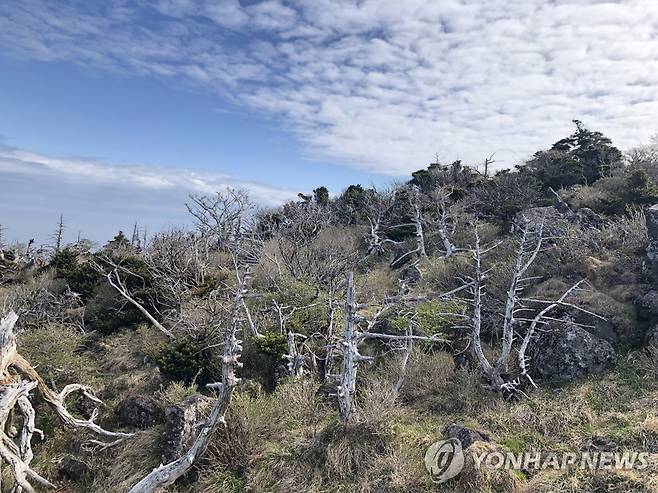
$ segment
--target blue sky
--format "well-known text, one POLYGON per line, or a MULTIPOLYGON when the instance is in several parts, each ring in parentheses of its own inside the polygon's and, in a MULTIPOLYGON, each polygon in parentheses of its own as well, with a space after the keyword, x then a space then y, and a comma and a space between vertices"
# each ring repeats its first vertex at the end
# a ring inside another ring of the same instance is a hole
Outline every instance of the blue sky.
POLYGON ((79 233, 101 241, 136 221, 152 230, 187 221, 184 204, 187 193, 210 193, 227 185, 246 188, 263 206, 274 205, 323 184, 336 193, 350 183, 379 184, 408 175, 437 156, 446 162, 459 158, 474 166, 494 152, 500 167, 509 167, 569 133, 574 117, 607 134, 624 150, 647 142, 658 130, 658 2, 651 0, 602 1, 598 0, 404 0, 136 0, 74 1, 22 0, 0 3, 0 180, 5 186, 0 198, 0 221, 11 238, 45 238, 63 212, 70 240, 79 233))

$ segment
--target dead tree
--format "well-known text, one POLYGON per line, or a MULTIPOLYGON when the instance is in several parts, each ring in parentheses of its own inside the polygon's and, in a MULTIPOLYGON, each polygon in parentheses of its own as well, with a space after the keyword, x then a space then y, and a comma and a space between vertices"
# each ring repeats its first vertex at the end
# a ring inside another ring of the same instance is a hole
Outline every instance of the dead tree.
POLYGON ((90 387, 80 384, 71 384, 64 387, 58 394, 49 388, 34 368, 18 353, 13 328, 19 317, 11 311, 0 320, 0 371, 1 375, 0 420, 0 458, 11 468, 16 484, 14 491, 34 492, 33 483, 43 487, 56 488, 53 484, 33 470, 30 465, 33 458, 31 441, 35 432, 43 437, 43 432, 35 427, 35 410, 29 398, 33 389, 48 404, 66 427, 85 429, 109 441, 93 440, 89 442, 102 448, 109 448, 134 435, 132 433, 114 432, 106 430, 94 422, 98 416, 98 408, 94 411, 89 419, 79 418, 70 413, 66 406, 66 398, 75 392, 95 403, 101 403, 90 387), (19 426, 18 432, 14 434, 8 433, 11 427, 8 423, 12 415, 20 416, 20 420, 14 420, 13 426, 19 426))
POLYGON ((126 301, 132 305, 157 329, 162 333, 169 338, 173 338, 174 334, 157 320, 130 291, 126 283, 121 276, 139 276, 120 264, 115 262, 108 257, 104 257, 103 262, 93 262, 94 269, 106 276, 108 282, 126 301))
POLYGON ((447 342, 439 333, 428 337, 414 334, 410 331, 403 335, 376 333, 374 329, 380 317, 394 305, 389 302, 384 302, 373 317, 366 319, 358 313, 360 309, 372 306, 371 304, 357 304, 353 274, 351 271, 347 278, 346 298, 344 307, 345 315, 344 322, 345 328, 341 339, 338 344, 338 352, 342 357, 340 372, 337 376, 338 382, 335 395, 338 401, 340 418, 344 422, 350 421, 353 411, 358 369, 361 362, 370 362, 374 358, 361 355, 359 351, 360 344, 365 341, 375 339, 386 342, 411 341, 438 342, 447 342), (367 322, 366 329, 362 331, 358 325, 362 322, 367 322))
POLYGON ((444 248, 446 258, 450 257, 458 250, 453 243, 452 239, 456 231, 458 222, 453 211, 451 210, 450 197, 453 191, 442 187, 438 187, 431 192, 430 197, 435 208, 435 214, 434 221, 436 229, 444 248))
POLYGON ((401 265, 406 258, 410 256, 415 255, 420 259, 427 257, 424 229, 423 225, 424 219, 422 212, 420 190, 416 187, 412 187, 407 190, 409 204, 411 212, 410 218, 410 222, 392 226, 392 228, 414 227, 415 243, 416 247, 400 256, 391 263, 391 267, 401 265))
POLYGON ((159 466, 146 476, 130 489, 129 493, 150 493, 158 491, 172 484, 190 469, 196 459, 204 453, 215 430, 220 426, 225 425, 225 415, 231 402, 233 391, 240 379, 236 375, 236 370, 243 366, 239 361, 242 351, 242 343, 237 337, 240 324, 240 319, 239 315, 242 310, 242 302, 247 291, 246 286, 250 277, 249 265, 236 268, 237 287, 229 311, 229 322, 224 338, 222 359, 222 381, 207 385, 218 393, 210 413, 206 420, 198 424, 199 432, 194 442, 184 455, 172 462, 159 466))
POLYGON ((5 260, 4 250, 5 246, 5 240, 4 236, 5 236, 6 229, 1 223, 0 225, 0 261, 5 260))
POLYGON ((287 366, 289 376, 293 378, 299 378, 305 374, 307 357, 301 351, 302 343, 309 338, 303 334, 297 333, 288 327, 288 321, 298 310, 302 310, 317 306, 319 302, 314 303, 301 307, 284 305, 280 305, 274 298, 272 302, 275 313, 276 312, 279 322, 279 330, 281 335, 286 335, 288 351, 283 357, 288 361, 287 366))
POLYGON ((494 158, 495 154, 491 154, 490 156, 485 159, 482 166, 483 166, 483 175, 485 178, 489 178, 489 171, 491 166, 497 162, 494 158))
POLYGON ((400 370, 398 378, 393 388, 394 393, 398 396, 403 386, 407 373, 407 372, 410 355, 413 348, 413 338, 410 337, 413 335, 413 328, 416 322, 412 320, 409 324, 406 331, 407 339, 403 341, 404 345, 400 365, 400 370))
POLYGON ((293 202, 284 205, 279 213, 280 217, 278 222, 273 228, 273 237, 277 247, 275 257, 272 261, 278 265, 282 265, 286 272, 297 280, 311 280, 317 283, 326 283, 341 275, 345 270, 341 270, 343 257, 342 244, 331 244, 335 239, 335 233, 339 230, 334 230, 329 234, 324 233, 330 226, 333 220, 333 213, 328 207, 312 202, 293 202))
POLYGON ((287 339, 288 353, 283 357, 288 360, 287 367, 289 375, 293 378, 297 379, 303 376, 305 372, 305 366, 307 357, 301 353, 297 340, 299 339, 303 340, 306 339, 306 335, 296 333, 290 329, 287 333, 287 339))
POLYGON ((165 293, 167 305, 179 310, 183 300, 188 293, 206 282, 210 266, 210 250, 209 239, 197 234, 177 229, 155 234, 144 248, 142 257, 149 269, 150 274, 159 288, 160 292, 165 293))
POLYGON ((137 251, 141 249, 141 243, 139 235, 139 231, 137 222, 135 222, 133 228, 131 239, 131 246, 134 250, 138 250, 137 251))
POLYGON ((63 238, 63 235, 65 227, 63 218, 63 214, 60 214, 59 221, 55 232, 52 237, 55 243, 54 248, 55 253, 57 253, 61 250, 63 238))
MULTIPOLYGON (((247 191, 228 187, 224 192, 218 192, 213 196, 190 196, 191 203, 186 204, 188 210, 196 220, 197 227, 202 239, 212 239, 217 249, 233 256, 242 256, 241 263, 245 262, 253 265, 259 261, 259 257, 262 252, 262 248, 258 249, 252 248, 257 244, 262 247, 262 242, 258 236, 255 221, 255 206, 251 200, 247 191), (249 243, 249 248, 243 248, 249 243)), ((253 337, 259 337, 260 335, 247 306, 243 298, 240 305, 245 314, 253 337)))
POLYGON ((245 230, 245 222, 254 211, 254 206, 245 190, 228 188, 223 192, 218 192, 213 196, 190 196, 191 202, 186 205, 189 212, 196 220, 198 229, 202 234, 213 238, 218 248, 226 251, 239 241, 245 230))
POLYGON ((386 251, 387 244, 398 244, 401 243, 386 237, 385 230, 385 223, 392 207, 394 203, 394 193, 388 190, 379 190, 373 189, 369 195, 365 209, 365 214, 369 223, 369 233, 365 236, 368 243, 367 255, 382 256, 386 251))
POLYGON ((533 228, 525 220, 517 226, 518 233, 516 239, 517 245, 513 270, 506 296, 502 317, 502 334, 500 352, 495 361, 490 361, 483 352, 482 341, 483 300, 488 270, 484 269, 483 260, 487 253, 501 244, 499 243, 483 249, 480 244, 480 237, 475 227, 475 246, 471 252, 474 262, 474 277, 468 277, 469 289, 472 297, 469 301, 472 306, 471 331, 471 346, 473 355, 479 365, 480 369, 489 382, 492 389, 501 392, 516 392, 521 384, 521 379, 504 380, 503 374, 507 373, 509 360, 512 353, 513 345, 523 332, 521 324, 527 324, 518 357, 520 374, 534 385, 528 373, 526 352, 539 324, 544 323, 549 312, 559 306, 569 306, 599 318, 603 318, 593 313, 566 302, 566 298, 574 293, 586 281, 582 280, 572 286, 557 301, 549 301, 527 298, 523 298, 521 294, 536 277, 526 275, 542 249, 546 239, 543 234, 544 225, 543 221, 533 228), (546 303, 547 307, 539 311, 534 318, 530 319, 519 316, 524 312, 534 312, 527 303, 546 303))

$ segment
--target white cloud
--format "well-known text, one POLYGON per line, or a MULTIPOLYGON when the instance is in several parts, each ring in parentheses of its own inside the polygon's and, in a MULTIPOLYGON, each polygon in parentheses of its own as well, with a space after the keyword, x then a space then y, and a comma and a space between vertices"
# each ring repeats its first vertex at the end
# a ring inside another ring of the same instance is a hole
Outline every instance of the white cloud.
POLYGON ((243 181, 227 175, 175 168, 147 166, 112 165, 89 159, 54 157, 14 148, 0 146, 0 182, 4 186, 0 195, 0 224, 6 232, 5 238, 21 240, 36 237, 38 242, 45 242, 60 214, 64 216, 67 227, 67 241, 73 241, 79 232, 84 236, 103 243, 120 229, 129 230, 135 222, 153 232, 169 227, 190 224, 191 220, 185 206, 189 194, 211 194, 229 187, 246 189, 254 201, 261 206, 274 206, 297 197, 295 191, 271 187, 260 183, 243 181))
POLYGON ((89 159, 71 158, 58 158, 18 149, 0 146, 0 175, 7 173, 22 176, 38 176, 72 183, 80 186, 91 185, 102 185, 108 187, 125 187, 146 191, 167 191, 179 193, 183 196, 188 193, 211 194, 229 187, 243 189, 249 192, 253 200, 264 206, 274 206, 296 197, 295 191, 272 187, 259 183, 240 180, 230 176, 218 173, 201 172, 187 169, 151 166, 121 165, 112 165, 89 159))
POLYGON ((281 117, 305 144, 310 155, 384 173, 404 174, 423 166, 437 153, 446 160, 461 158, 474 163, 495 151, 498 161, 508 166, 539 149, 544 148, 571 131, 570 119, 577 118, 609 135, 622 148, 639 144, 658 131, 658 3, 653 0, 602 1, 598 0, 403 0, 269 0, 257 2, 194 0, 162 0, 158 2, 128 3, 119 0, 90 4, 64 1, 24 0, 20 5, 10 2, 0 4, 0 46, 18 56, 44 60, 67 60, 93 67, 171 77, 182 77, 254 110, 281 117))

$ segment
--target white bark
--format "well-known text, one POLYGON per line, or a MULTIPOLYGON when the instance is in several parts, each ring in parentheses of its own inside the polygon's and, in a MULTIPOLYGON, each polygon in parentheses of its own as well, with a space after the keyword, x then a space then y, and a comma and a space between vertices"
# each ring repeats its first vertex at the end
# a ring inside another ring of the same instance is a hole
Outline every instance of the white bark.
POLYGON ((197 458, 205 452, 211 436, 217 428, 225 423, 225 415, 231 402, 233 390, 239 381, 234 372, 243 365, 239 362, 242 350, 241 341, 236 338, 239 327, 239 314, 246 291, 246 283, 249 278, 248 266, 242 276, 238 275, 238 285, 231 308, 229 326, 226 332, 222 357, 222 381, 208 386, 219 392, 209 416, 201 425, 199 433, 189 450, 179 458, 167 464, 161 465, 146 476, 130 489, 129 493, 153 493, 172 484, 189 470, 197 458))
POLYGON ((353 275, 351 271, 347 277, 347 284, 346 299, 344 307, 345 315, 345 327, 342 339, 338 344, 342 355, 341 368, 336 395, 339 405, 339 411, 342 422, 349 422, 354 409, 353 397, 356 391, 356 385, 359 363, 366 361, 373 361, 371 357, 364 356, 359 353, 359 344, 368 339, 377 339, 390 342, 397 341, 404 341, 409 344, 413 341, 436 342, 447 342, 437 335, 429 337, 415 335, 409 331, 405 335, 385 334, 372 331, 381 315, 394 305, 384 303, 375 315, 367 321, 367 329, 364 333, 360 331, 358 325, 359 321, 364 320, 358 313, 359 305, 356 300, 353 275))
MULTIPOLYGON (((51 406, 60 419, 67 427, 86 429, 102 437, 114 440, 114 445, 132 436, 132 433, 110 432, 93 422, 99 412, 95 409, 91 418, 86 420, 75 417, 66 409, 65 398, 72 393, 78 391, 93 402, 100 403, 89 387, 78 384, 72 384, 65 387, 58 395, 48 387, 33 367, 18 353, 13 328, 19 317, 13 312, 9 312, 0 322, 0 390, 2 394, 0 401, 0 456, 4 462, 10 466, 16 482, 15 492, 34 492, 31 482, 54 489, 54 485, 30 468, 33 457, 31 442, 34 433, 44 434, 35 427, 35 411, 29 399, 29 393, 36 389, 43 400, 51 406), (22 417, 18 435, 19 443, 15 443, 13 437, 8 436, 6 424, 10 414, 15 409, 22 417)), ((101 444, 105 442, 95 441, 93 443, 101 444)))
POLYGON ((174 338, 173 334, 152 316, 144 306, 135 300, 129 293, 127 288, 118 275, 117 268, 107 273, 106 276, 110 285, 125 299, 139 310, 151 323, 155 327, 169 338, 174 338), (117 278, 115 283, 115 281, 113 277, 117 278))

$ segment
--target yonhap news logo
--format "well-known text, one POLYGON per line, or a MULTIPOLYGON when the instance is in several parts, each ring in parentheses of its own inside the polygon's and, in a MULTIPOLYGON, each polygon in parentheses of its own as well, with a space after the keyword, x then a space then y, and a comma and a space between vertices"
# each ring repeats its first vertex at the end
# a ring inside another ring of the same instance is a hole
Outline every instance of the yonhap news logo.
MULTIPOLYGON (((476 470, 485 469, 493 470, 497 469, 518 470, 562 470, 571 469, 608 470, 612 469, 623 470, 643 470, 648 467, 650 454, 646 452, 568 452, 563 453, 532 451, 513 453, 490 448, 488 449, 469 449, 469 455, 476 470)), ((464 467, 465 461, 464 451, 460 440, 456 438, 451 438, 433 443, 427 450, 424 457, 425 466, 430 475, 431 479, 434 483, 443 483, 459 475, 464 467)))
POLYGON ((457 476, 464 467, 464 456, 461 441, 455 437, 450 439, 439 441, 432 444, 426 452, 424 460, 427 469, 434 483, 442 483, 457 476))

